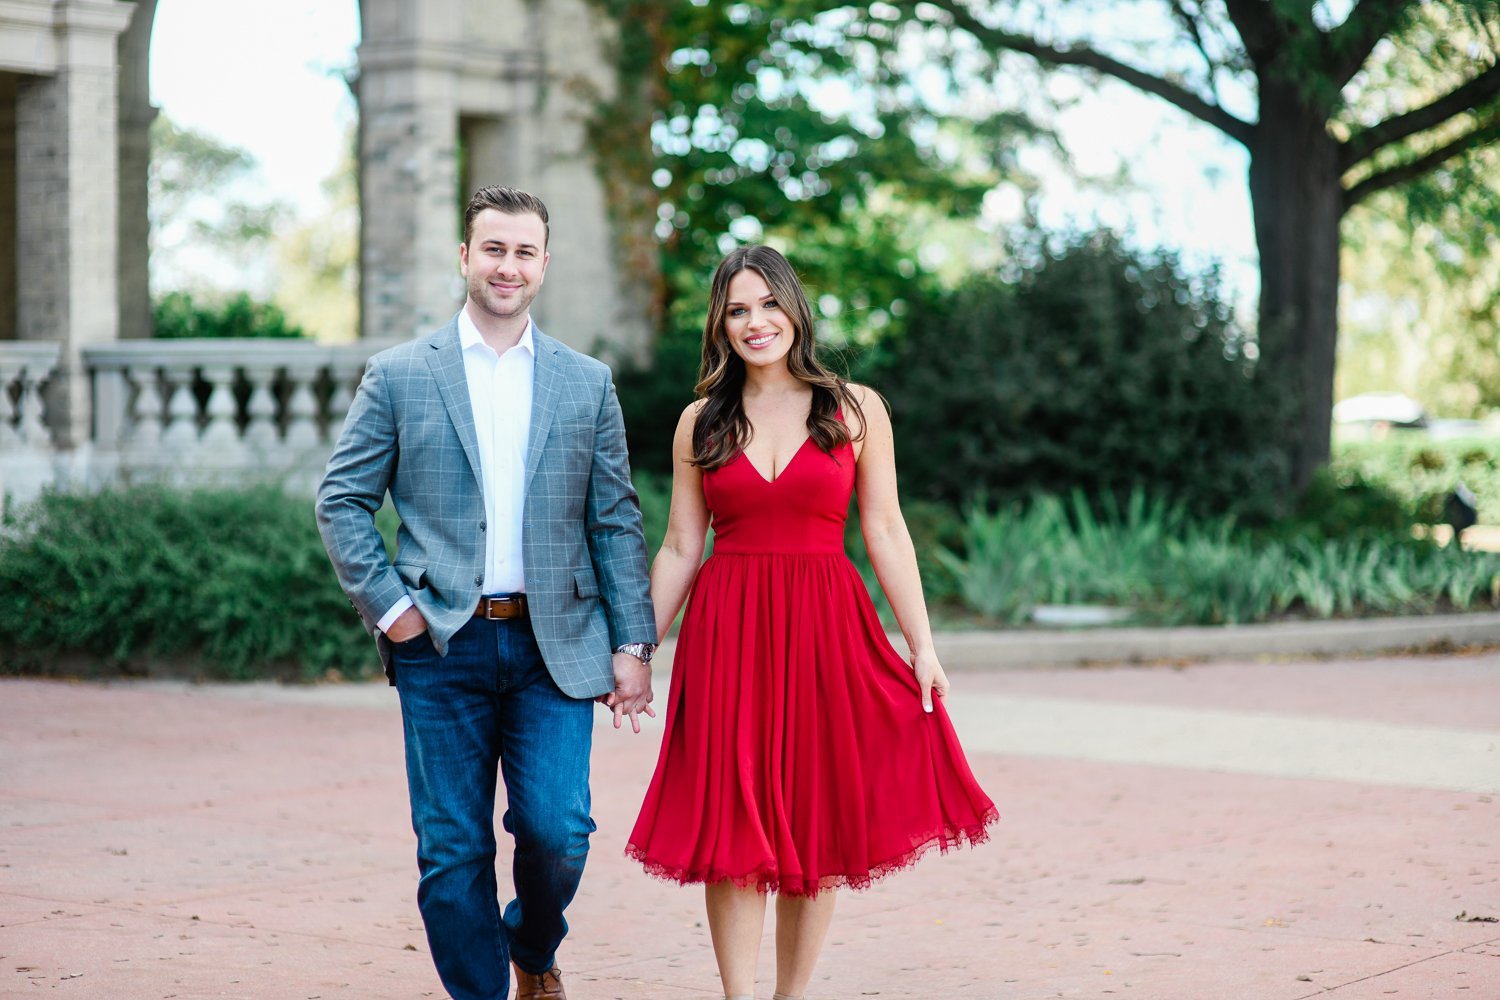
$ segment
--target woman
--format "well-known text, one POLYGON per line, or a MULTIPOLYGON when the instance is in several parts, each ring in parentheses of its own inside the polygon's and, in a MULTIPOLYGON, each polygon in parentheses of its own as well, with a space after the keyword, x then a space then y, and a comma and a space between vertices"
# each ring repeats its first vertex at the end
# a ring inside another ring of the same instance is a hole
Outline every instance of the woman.
POLYGON ((674 439, 674 474, 668 533, 652 567, 651 588, 660 638, 692 591, 677 643, 662 754, 626 851, 656 875, 684 883, 705 882, 709 926, 726 998, 752 997, 767 893, 777 892, 777 999, 801 1000, 831 919, 836 886, 856 887, 909 864, 928 849, 981 841, 997 813, 968 768, 942 703, 950 685, 935 655, 914 550, 899 509, 890 421, 877 394, 832 375, 816 358, 811 313, 799 281, 785 257, 766 246, 746 246, 729 253, 713 276, 697 402, 684 409, 674 439), (856 490, 867 551, 912 652, 909 666, 888 643, 861 579, 842 549, 850 492, 856 490), (715 531, 713 556, 701 562, 710 518, 715 531))

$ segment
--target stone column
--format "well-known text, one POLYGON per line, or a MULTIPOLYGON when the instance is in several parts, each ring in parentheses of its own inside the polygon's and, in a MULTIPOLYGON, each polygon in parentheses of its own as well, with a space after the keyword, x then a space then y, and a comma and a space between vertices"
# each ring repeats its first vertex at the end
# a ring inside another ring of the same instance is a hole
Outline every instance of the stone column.
POLYGON ((459 276, 457 247, 461 239, 457 164, 458 118, 454 97, 456 79, 444 49, 408 40, 381 42, 368 39, 360 48, 360 75, 357 88, 360 107, 361 293, 361 335, 368 338, 407 338, 430 332, 446 322, 464 299, 463 284, 459 276))
POLYGON ((19 77, 17 89, 17 331, 19 339, 62 341, 62 354, 58 374, 48 384, 49 410, 57 446, 67 449, 83 446, 90 440, 91 419, 88 377, 80 354, 82 347, 116 340, 119 325, 118 272, 117 68, 117 38, 129 22, 135 4, 104 0, 60 0, 52 11, 58 70, 50 77, 19 77))
POLYGON ((158 112, 149 99, 149 47, 157 0, 135 0, 136 13, 119 42, 119 264, 118 282, 120 307, 119 334, 121 339, 149 338, 152 332, 149 266, 148 174, 150 154, 150 127, 158 112))
POLYGON ((588 123, 600 98, 612 96, 617 86, 613 61, 601 43, 612 27, 587 0, 552 0, 536 6, 539 39, 544 55, 547 85, 538 92, 538 103, 530 111, 536 191, 546 202, 553 217, 553 236, 546 291, 538 298, 537 323, 579 349, 601 354, 613 362, 627 355, 642 356, 651 336, 645 319, 649 305, 646 289, 621 271, 621 254, 613 232, 598 160, 589 140, 588 123))
POLYGON ((0 342, 16 339, 17 264, 16 187, 16 75, 0 71, 0 342))

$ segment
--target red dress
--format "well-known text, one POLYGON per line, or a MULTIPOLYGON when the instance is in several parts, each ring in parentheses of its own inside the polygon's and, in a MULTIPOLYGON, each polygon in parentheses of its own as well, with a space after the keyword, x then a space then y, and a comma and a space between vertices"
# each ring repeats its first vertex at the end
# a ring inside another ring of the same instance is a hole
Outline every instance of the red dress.
POLYGON ((862 887, 884 874, 911 865, 927 850, 983 841, 999 814, 974 778, 940 699, 925 714, 913 670, 889 643, 860 576, 843 549, 844 526, 855 476, 854 452, 847 443, 828 455, 809 439, 774 481, 767 482, 743 454, 702 477, 714 529, 714 551, 697 574, 678 636, 661 753, 626 852, 654 875, 683 883, 723 881, 799 896, 838 885, 862 887))

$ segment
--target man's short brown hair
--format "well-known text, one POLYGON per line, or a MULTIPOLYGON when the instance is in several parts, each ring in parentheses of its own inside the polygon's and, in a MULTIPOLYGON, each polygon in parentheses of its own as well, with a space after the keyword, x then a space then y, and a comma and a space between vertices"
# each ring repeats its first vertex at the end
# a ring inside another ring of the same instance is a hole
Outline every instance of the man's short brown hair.
POLYGON ((481 212, 487 209, 494 209, 509 215, 536 214, 544 224, 544 251, 550 236, 549 216, 544 203, 535 195, 509 187, 496 185, 482 188, 474 193, 466 208, 464 222, 464 244, 468 244, 471 240, 474 221, 481 212))

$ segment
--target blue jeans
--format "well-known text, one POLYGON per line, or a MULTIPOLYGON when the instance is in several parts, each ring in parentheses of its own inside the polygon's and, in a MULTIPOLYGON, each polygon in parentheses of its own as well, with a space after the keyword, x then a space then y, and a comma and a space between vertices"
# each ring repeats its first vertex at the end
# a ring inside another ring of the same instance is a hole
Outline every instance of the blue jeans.
POLYGON ((550 968, 568 926, 562 914, 579 886, 594 824, 590 816, 589 767, 594 702, 567 697, 558 688, 545 668, 529 620, 495 621, 474 618, 453 637, 446 657, 439 657, 426 634, 394 646, 392 660, 403 716, 407 768, 420 875, 418 899, 434 964, 452 1000, 506 1000, 510 962, 538 974, 550 968), (508 803, 502 827, 515 838, 513 873, 515 895, 501 915, 498 899, 494 818, 498 771, 505 781, 508 803))

